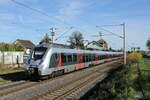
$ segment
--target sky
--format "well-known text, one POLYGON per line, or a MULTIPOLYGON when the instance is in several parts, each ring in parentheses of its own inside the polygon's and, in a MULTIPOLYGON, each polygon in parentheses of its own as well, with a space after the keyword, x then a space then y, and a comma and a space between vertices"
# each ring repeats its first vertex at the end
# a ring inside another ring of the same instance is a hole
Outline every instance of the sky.
POLYGON ((105 25, 119 25, 125 22, 126 26, 126 41, 127 41, 126 45, 128 50, 133 46, 139 47, 143 50, 146 50, 146 42, 149 37, 150 39, 150 0, 14 0, 18 2, 26 5, 33 9, 30 9, 26 7, 19 5, 15 3, 11 0, 0 0, 0 42, 4 42, 11 43, 18 39, 30 40, 37 45, 46 33, 50 35, 50 27, 56 27, 56 34, 55 39, 65 33, 63 37, 54 42, 59 43, 68 44, 67 41, 69 37, 74 31, 78 31, 83 34, 84 40, 88 40, 90 42, 94 40, 95 41, 99 40, 100 38, 98 33, 100 32, 104 34, 103 39, 107 41, 107 42, 111 48, 118 49, 122 48, 123 40, 115 36, 111 35, 107 32, 100 29, 103 28, 119 35, 123 34, 122 30, 122 26, 102 26, 105 25), (41 12, 34 11, 34 9, 38 10, 41 12), (95 26, 100 26, 99 28, 95 26))

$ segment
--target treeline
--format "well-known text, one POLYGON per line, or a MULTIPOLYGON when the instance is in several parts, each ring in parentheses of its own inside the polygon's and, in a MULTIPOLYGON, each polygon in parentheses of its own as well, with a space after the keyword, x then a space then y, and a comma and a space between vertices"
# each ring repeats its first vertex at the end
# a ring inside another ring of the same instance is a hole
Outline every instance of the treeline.
POLYGON ((23 47, 19 45, 15 44, 1 43, 0 44, 0 51, 24 51, 23 47))

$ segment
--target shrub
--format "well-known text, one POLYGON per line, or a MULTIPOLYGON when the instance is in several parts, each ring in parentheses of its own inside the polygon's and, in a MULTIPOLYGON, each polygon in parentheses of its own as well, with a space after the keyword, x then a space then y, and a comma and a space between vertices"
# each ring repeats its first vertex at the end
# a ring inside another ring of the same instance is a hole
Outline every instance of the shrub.
POLYGON ((142 58, 142 54, 137 52, 134 52, 132 53, 127 56, 127 60, 128 64, 134 63, 138 63, 142 58))
POLYGON ((127 97, 127 100, 135 100, 135 96, 136 94, 135 90, 131 87, 130 87, 126 89, 125 89, 120 93, 118 94, 114 100, 126 100, 127 97), (126 93, 127 93, 127 94, 126 95, 126 93))
POLYGON ((0 51, 24 51, 24 48, 19 45, 15 44, 1 43, 0 44, 0 51))

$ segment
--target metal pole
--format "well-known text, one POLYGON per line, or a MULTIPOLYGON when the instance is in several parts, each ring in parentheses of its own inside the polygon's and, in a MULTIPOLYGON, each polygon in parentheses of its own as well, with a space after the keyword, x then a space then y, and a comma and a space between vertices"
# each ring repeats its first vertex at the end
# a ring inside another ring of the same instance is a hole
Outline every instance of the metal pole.
POLYGON ((52 27, 51 29, 50 27, 52 39, 52 45, 54 41, 55 32, 56 28, 52 27))
POLYGON ((121 24, 123 25, 123 46, 124 58, 124 65, 126 65, 126 40, 125 27, 125 23, 121 24))

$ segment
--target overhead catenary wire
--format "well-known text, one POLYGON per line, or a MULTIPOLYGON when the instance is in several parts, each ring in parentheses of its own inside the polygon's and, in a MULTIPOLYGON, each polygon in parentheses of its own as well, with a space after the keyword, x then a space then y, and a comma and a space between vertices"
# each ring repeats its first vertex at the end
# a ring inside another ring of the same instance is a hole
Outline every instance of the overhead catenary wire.
POLYGON ((106 32, 111 33, 111 34, 116 36, 120 38, 122 38, 124 37, 117 34, 110 31, 98 26, 95 26, 106 32))
POLYGON ((56 41, 60 38, 61 38, 67 33, 74 28, 72 27, 69 28, 69 29, 56 38, 55 41, 56 41))
POLYGON ((49 14, 47 14, 47 13, 40 10, 36 8, 34 8, 25 4, 22 3, 15 0, 10 0, 13 2, 18 5, 22 6, 29 9, 39 13, 48 17, 50 17, 54 19, 58 22, 61 21, 60 22, 66 25, 71 26, 70 24, 66 23, 63 21, 49 14), (58 21, 58 20, 59 20, 59 21, 58 21))
POLYGON ((109 27, 116 26, 120 26, 121 24, 120 25, 116 24, 117 25, 102 25, 98 27, 109 27))
MULTIPOLYGON (((58 22, 66 25, 70 27, 73 27, 75 30, 75 28, 85 32, 88 33, 90 33, 86 31, 80 27, 78 27, 72 26, 72 25, 61 20, 60 19, 53 16, 49 14, 47 14, 47 13, 40 10, 36 8, 34 8, 28 5, 22 3, 15 0, 10 0, 16 4, 29 9, 36 12, 46 16, 49 17, 53 18, 54 19, 58 22)), ((65 31, 64 33, 66 33, 65 31)))

